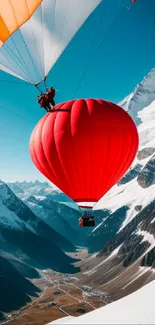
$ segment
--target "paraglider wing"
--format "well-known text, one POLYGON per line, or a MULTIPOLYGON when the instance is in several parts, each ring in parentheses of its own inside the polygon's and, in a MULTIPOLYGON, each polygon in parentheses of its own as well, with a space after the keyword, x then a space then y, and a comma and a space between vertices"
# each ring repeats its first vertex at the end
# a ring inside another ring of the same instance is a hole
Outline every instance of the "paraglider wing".
POLYGON ((30 152, 32 160, 38 169, 53 183, 77 203, 80 207, 92 207, 113 185, 117 183, 126 172, 130 166, 134 159, 138 148, 138 133, 135 125, 128 113, 118 106, 107 101, 90 99, 84 100, 79 100, 71 101, 55 106, 54 112, 49 113, 40 120, 32 134, 30 142, 30 152))
POLYGON ((82 0, 13 0, 5 0, 0 2, 0 69, 17 77, 25 80, 31 83, 36 84, 43 80, 74 36, 89 16, 102 0, 90 0, 88 1, 82 0))

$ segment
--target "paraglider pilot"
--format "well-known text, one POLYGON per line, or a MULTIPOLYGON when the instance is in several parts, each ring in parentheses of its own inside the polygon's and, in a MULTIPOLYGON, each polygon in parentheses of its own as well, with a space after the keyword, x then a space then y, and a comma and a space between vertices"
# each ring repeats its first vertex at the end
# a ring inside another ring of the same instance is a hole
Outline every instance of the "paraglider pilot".
POLYGON ((54 109, 55 103, 54 99, 55 95, 55 90, 52 86, 50 89, 46 88, 46 92, 45 94, 41 93, 38 97, 38 102, 40 105, 40 107, 42 107, 48 112, 52 111, 53 107, 54 109))

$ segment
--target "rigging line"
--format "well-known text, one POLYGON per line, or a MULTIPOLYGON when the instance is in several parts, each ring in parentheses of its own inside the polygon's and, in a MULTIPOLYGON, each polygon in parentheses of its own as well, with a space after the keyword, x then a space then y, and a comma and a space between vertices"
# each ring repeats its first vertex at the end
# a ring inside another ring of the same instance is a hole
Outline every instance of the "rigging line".
POLYGON ((47 80, 46 76, 44 79, 44 84, 46 90, 47 87, 46 78, 47 80))
MULTIPOLYGON (((81 9, 81 6, 83 2, 83 0, 81 0, 78 7, 76 11, 76 14, 73 18, 74 21, 76 22, 78 15, 81 9)), ((78 28, 77 25, 76 23, 76 27, 78 28)), ((77 33, 76 31, 75 35, 77 33)), ((82 23, 82 25, 83 25, 83 24, 82 23)))
POLYGON ((42 92, 37 84, 34 84, 34 85, 41 94, 42 92))
MULTIPOLYGON (((32 23, 32 21, 30 17, 29 22, 32 30, 32 34, 34 41, 35 45, 38 56, 41 66, 42 74, 44 78, 44 69, 43 68, 41 59, 40 54, 38 50, 37 44, 33 28, 32 23)), ((27 9, 29 14, 30 16, 30 14, 27 2, 26 3, 27 9)), ((42 2, 40 7, 40 9, 42 5, 42 2)), ((41 9, 41 13, 42 13, 42 9, 41 9)))
MULTIPOLYGON (((20 52, 16 45, 12 36, 11 34, 10 37, 19 55, 26 68, 26 69, 28 73, 28 68, 22 57, 20 52)), ((20 31, 20 27, 18 23, 14 8, 11 1, 9 0, 11 8, 12 8, 13 13, 17 26, 19 31, 20 31)))
POLYGON ((9 83, 15 83, 21 85, 28 86, 32 86, 32 84, 27 82, 22 82, 14 81, 4 80, 0 80, 0 82, 2 82, 6 83, 4 82, 9 83))
POLYGON ((35 124, 33 123, 37 123, 35 121, 31 121, 31 120, 18 113, 11 110, 1 105, 0 104, 0 108, 7 111, 11 112, 11 113, 20 117, 29 122, 35 124))
MULTIPOLYGON (((35 65, 30 53, 30 52, 27 45, 25 41, 22 33, 20 28, 17 30, 19 30, 21 35, 26 48, 32 62, 32 64, 34 67, 37 73, 38 73, 38 72, 35 65)), ((14 8, 12 6, 11 4, 11 6, 15 17, 15 19, 17 23, 17 27, 18 25, 18 23, 15 15, 14 8)), ((31 80, 31 83, 34 84, 30 78, 28 79, 31 80)), ((23 61, 23 58, 22 59, 23 61)), ((25 64, 25 61, 24 62, 25 64)), ((29 74, 29 71, 28 72, 29 74)))
MULTIPOLYGON (((61 31, 60 33, 58 42, 57 47, 59 46, 63 33, 64 29, 63 28, 66 20, 68 8, 69 6, 69 1, 71 0, 68 0, 68 1, 65 12, 62 26, 61 31)), ((76 12, 76 14, 74 20, 76 21, 78 14, 80 10, 81 5, 83 1, 84 0, 81 0, 76 12)), ((67 46, 68 44, 68 42, 64 48, 64 50, 67 46)))
POLYGON ((43 2, 42 2, 40 7, 41 13, 41 36, 42 42, 41 40, 42 44, 43 58, 43 76, 45 79, 45 57, 44 48, 44 44, 43 33, 44 35, 43 30, 43 2))
MULTIPOLYGON (((10 48, 5 42, 3 45, 3 47, 6 52, 21 71, 23 71, 24 75, 28 76, 26 78, 24 76, 24 79, 31 83, 32 83, 32 82, 29 77, 26 71, 22 70, 24 69, 19 65, 18 60, 21 63, 19 60, 19 58, 17 56, 10 48), (12 56, 14 55, 18 61, 16 61, 14 57, 12 56), (8 49, 9 49, 11 53, 9 53, 8 49), (28 77, 28 80, 27 78, 28 77)), ((11 66, 11 69, 9 68, 4 65, 3 66, 5 67, 16 74, 20 74, 16 72, 18 71, 15 71, 15 67, 13 70, 11 66)), ((1 53, 5 59, 9 62, 10 65, 12 65, 12 63, 7 56, 6 58, 2 53, 1 51, 1 53)))
POLYGON ((133 6, 137 4, 140 0, 136 0, 136 3, 133 3, 132 0, 126 5, 126 8, 130 11, 133 6))
MULTIPOLYGON (((76 20, 80 10, 81 5, 83 1, 84 0, 81 0, 78 7, 76 11, 76 16, 75 14, 74 20, 76 20)), ((54 24, 54 19, 56 10, 54 10, 54 13, 53 22, 54 24)), ((50 67, 49 69, 50 64, 51 63, 49 63, 47 71, 51 69, 50 67)), ((56 7, 56 0, 55 1, 55 9, 56 7)), ((69 44, 66 44, 65 49, 66 47, 66 46, 69 44)), ((67 10, 66 13, 67 15, 67 10)), ((52 46, 52 41, 51 44, 52 46)), ((66 21, 66 18, 65 19, 66 21)), ((59 41, 60 43, 60 40, 59 41)))
MULTIPOLYGON (((68 2, 65 14, 64 18, 64 22, 63 23, 61 32, 59 42, 60 43, 63 32, 63 28, 66 20, 67 13, 69 5, 69 1, 71 0, 68 0, 68 2)), ((84 0, 81 0, 79 5, 76 11, 76 15, 74 17, 74 21, 76 21, 80 10, 81 5, 83 1, 84 0)))
POLYGON ((75 96, 82 82, 88 71, 91 65, 92 65, 97 55, 102 47, 102 46, 104 43, 111 30, 113 26, 113 25, 117 19, 118 18, 120 17, 120 16, 124 11, 125 9, 126 11, 126 5, 122 10, 118 16, 118 17, 116 16, 116 17, 112 22, 110 25, 106 35, 105 36, 97 49, 97 50, 92 59, 90 63, 90 65, 89 67, 88 63, 84 71, 78 84, 74 93, 74 97, 75 96))
POLYGON ((83 0, 81 0, 77 9, 76 14, 74 17, 74 21, 75 20, 77 19, 77 15, 80 9, 81 5, 83 2, 83 0))
MULTIPOLYGON (((37 68, 33 60, 28 47, 26 42, 21 31, 20 29, 20 31, 21 35, 26 49, 28 53, 32 63, 32 65, 36 71, 36 77, 38 73, 38 72, 37 68)), ((34 82, 31 83, 34 84, 34 82)))
POLYGON ((27 76, 28 74, 28 67, 23 58, 22 57, 22 56, 17 46, 16 45, 16 44, 11 34, 11 37, 10 37, 17 51, 17 52, 19 55, 21 59, 21 62, 22 66, 24 64, 23 68, 24 67, 24 65, 27 72, 27 76), (22 63, 23 61, 23 64, 22 63))
MULTIPOLYGON (((51 34, 53 34, 52 33, 54 29, 54 22, 55 18, 56 6, 56 0, 53 1, 55 1, 53 13, 54 13, 53 16, 52 24, 52 28, 51 31, 52 29, 51 34)), ((50 42, 49 52, 50 54, 52 43, 52 35, 51 35, 50 42)), ((51 68, 49 68, 50 66, 50 62, 49 61, 47 72, 48 74, 48 70, 51 68)))
MULTIPOLYGON (((83 2, 84 1, 86 0, 81 0, 78 7, 76 11, 76 15, 73 17, 73 20, 76 22, 78 15, 81 9, 81 6, 83 2)), ((75 36, 78 31, 78 29, 74 35, 75 36)), ((76 26, 77 28, 77 23, 76 26)), ((81 25, 80 27, 82 27, 81 25)), ((87 18, 88 18, 88 17, 87 16, 87 18)), ((82 23, 82 25, 83 25, 83 24, 82 23)))
MULTIPOLYGON (((103 12, 101 16, 101 19, 99 20, 99 24, 94 37, 93 42, 90 48, 90 50, 88 54, 88 58, 89 58, 91 54, 95 44, 97 38, 102 24, 105 12, 104 13, 104 9, 103 12)), ((84 67, 84 71, 86 71, 88 65, 88 61, 86 61, 86 63, 84 67)), ((78 84, 79 85, 81 84, 83 77, 83 73, 78 84)), ((78 85, 73 96, 74 97, 78 88, 78 85)))
MULTIPOLYGON (((84 1, 86 0, 81 0, 78 7, 76 11, 76 15, 74 17, 73 15, 73 20, 76 22, 78 15, 81 9, 81 6, 83 2, 84 1)), ((82 27, 83 23, 82 25, 79 27, 82 27)), ((76 34, 78 31, 74 34, 76 35, 76 34)), ((88 17, 87 16, 87 18, 88 18, 88 17)), ((77 26, 77 25, 76 24, 76 26, 77 26)))
MULTIPOLYGON (((88 68, 85 69, 83 73, 79 83, 78 84, 74 93, 74 94, 73 98, 75 96, 82 82, 88 71, 92 65, 96 57, 101 49, 107 38, 107 37, 112 29, 113 27, 113 26, 117 20, 125 11, 126 9, 126 4, 125 6, 121 11, 119 15, 115 17, 115 18, 110 25, 106 35, 105 36, 97 49, 97 50, 90 63, 90 67, 89 65, 88 68)), ((130 4, 130 1, 129 2, 130 4)))
POLYGON ((68 0, 65 12, 64 13, 63 21, 60 33, 58 41, 56 47, 55 45, 55 49, 54 53, 55 53, 59 46, 61 39, 61 38, 63 34, 64 29, 63 29, 66 19, 68 9, 69 3, 70 0, 68 0))
POLYGON ((63 34, 65 22, 66 21, 67 13, 69 5, 69 1, 71 0, 68 0, 66 8, 64 15, 62 26, 61 31, 59 36, 58 47, 59 45, 63 34))

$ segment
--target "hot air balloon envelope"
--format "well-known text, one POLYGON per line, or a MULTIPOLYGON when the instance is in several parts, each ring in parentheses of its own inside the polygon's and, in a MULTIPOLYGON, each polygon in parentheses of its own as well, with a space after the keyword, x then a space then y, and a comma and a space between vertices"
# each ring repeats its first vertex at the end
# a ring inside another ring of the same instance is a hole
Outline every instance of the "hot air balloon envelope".
POLYGON ((109 102, 103 100, 87 99, 88 100, 81 99, 71 101, 57 105, 53 111, 47 114, 39 121, 32 134, 30 142, 30 152, 32 160, 36 166, 47 178, 72 199, 81 207, 92 207, 113 185, 117 183, 126 172, 134 160, 138 147, 138 133, 135 125, 128 113, 118 106, 109 102))
POLYGON ((0 0, 0 69, 6 72, 33 84, 37 84, 44 80, 62 53, 86 20, 95 9, 103 0, 92 0, 86 1, 82 0, 0 0))

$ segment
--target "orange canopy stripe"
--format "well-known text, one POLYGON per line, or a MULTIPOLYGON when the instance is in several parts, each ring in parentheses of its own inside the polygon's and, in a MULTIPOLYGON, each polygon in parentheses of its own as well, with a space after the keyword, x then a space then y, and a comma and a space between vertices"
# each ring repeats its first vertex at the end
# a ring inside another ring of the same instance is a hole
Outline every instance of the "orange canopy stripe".
POLYGON ((0 48, 6 40, 21 26, 27 21, 29 20, 35 11, 41 3, 44 0, 3 0, 5 1, 0 1, 0 48))

